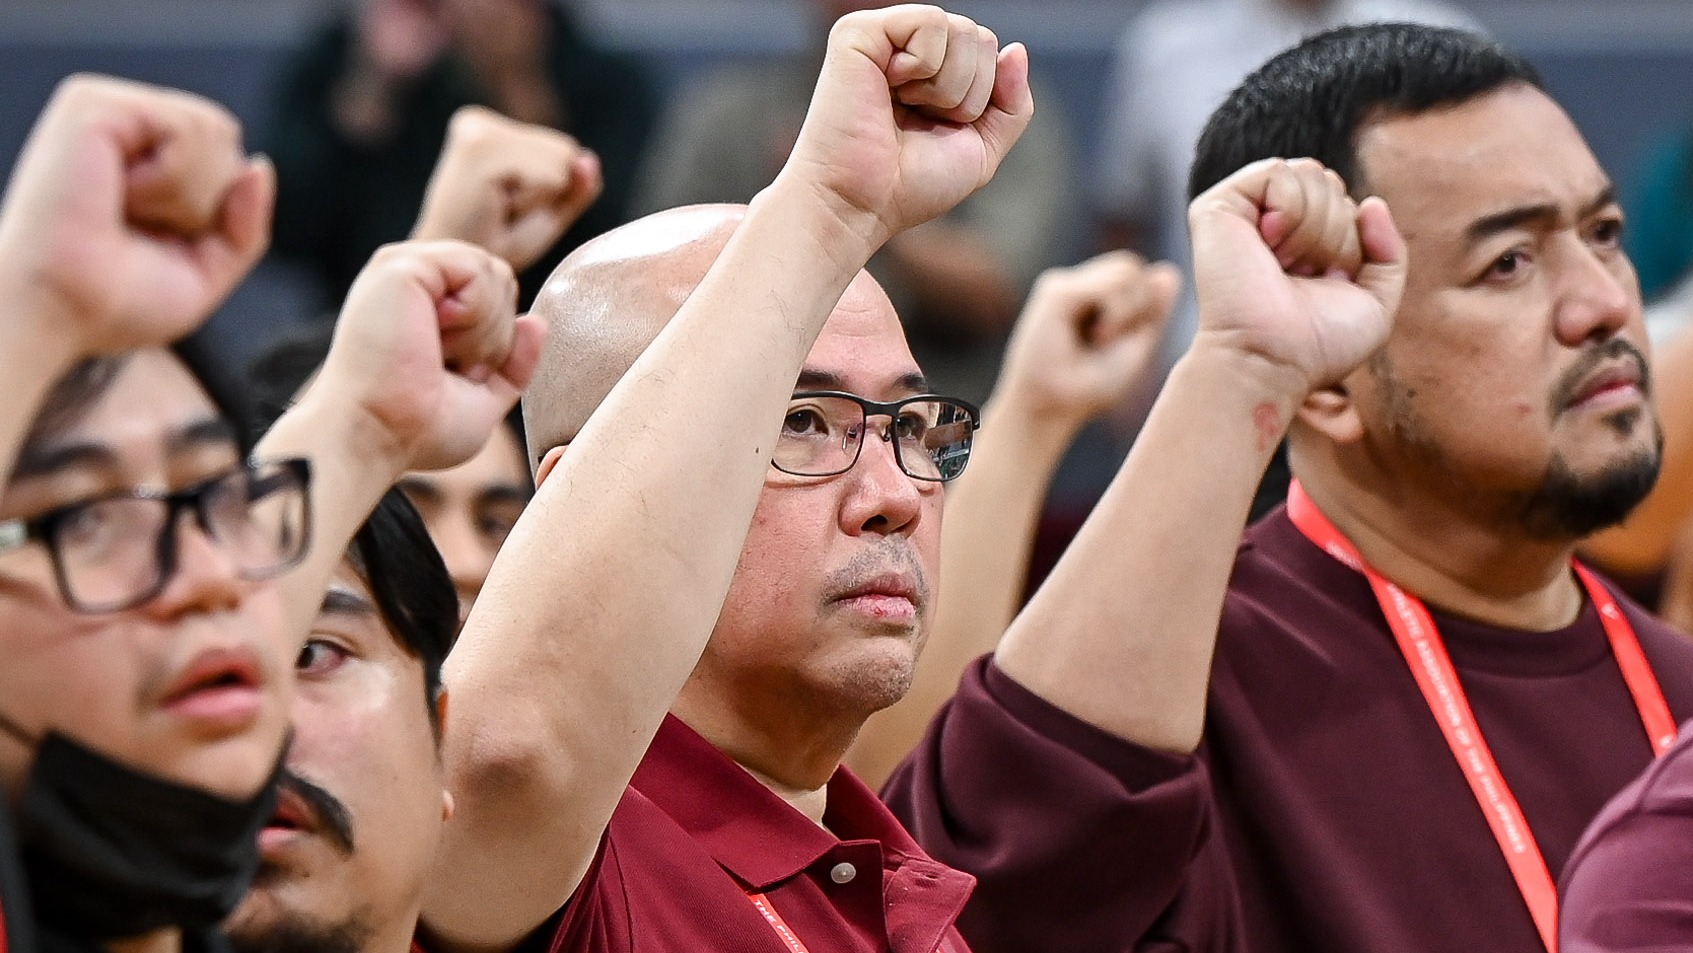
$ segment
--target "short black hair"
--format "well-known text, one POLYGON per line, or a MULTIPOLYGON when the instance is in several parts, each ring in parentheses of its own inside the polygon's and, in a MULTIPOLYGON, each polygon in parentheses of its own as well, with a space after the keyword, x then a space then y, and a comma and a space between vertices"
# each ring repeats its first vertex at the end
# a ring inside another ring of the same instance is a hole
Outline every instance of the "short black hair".
POLYGON ((1212 114, 1198 141, 1189 179, 1189 198, 1196 197, 1249 163, 1268 158, 1314 158, 1340 175, 1357 198, 1368 193, 1356 160, 1357 135, 1366 124, 1389 116, 1414 115, 1442 106, 1455 105, 1518 83, 1544 89, 1533 65, 1483 36, 1463 30, 1410 23, 1375 23, 1341 27, 1318 34, 1279 54, 1248 76, 1212 114))
POLYGON ((440 694, 442 666, 456 638, 459 620, 457 595, 452 579, 417 510, 399 490, 390 487, 353 538, 346 557, 368 587, 385 624, 398 644, 422 663, 429 717, 439 739, 440 731, 436 701, 440 694))

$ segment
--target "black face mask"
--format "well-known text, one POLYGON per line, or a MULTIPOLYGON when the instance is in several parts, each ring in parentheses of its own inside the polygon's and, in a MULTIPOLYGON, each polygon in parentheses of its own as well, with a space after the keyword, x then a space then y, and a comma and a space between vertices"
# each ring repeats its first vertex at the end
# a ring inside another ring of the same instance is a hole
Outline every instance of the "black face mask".
POLYGON ((164 927, 180 927, 190 934, 217 927, 243 897, 259 864, 258 833, 274 814, 279 770, 254 798, 241 803, 139 772, 52 732, 39 743, 19 814, 19 842, 36 916, 43 929, 95 941, 136 936, 164 927))

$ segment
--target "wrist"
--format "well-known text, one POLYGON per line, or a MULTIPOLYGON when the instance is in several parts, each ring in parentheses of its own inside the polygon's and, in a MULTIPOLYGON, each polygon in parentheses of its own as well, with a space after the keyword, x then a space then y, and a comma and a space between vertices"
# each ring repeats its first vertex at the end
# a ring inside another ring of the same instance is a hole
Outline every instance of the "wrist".
POLYGON ((76 333, 90 327, 90 315, 81 313, 39 276, 15 264, 26 257, 9 254, 10 242, 0 241, 0 299, 8 302, 0 321, 0 333, 4 339, 3 351, 18 360, 20 369, 26 367, 52 383, 81 360, 112 349, 99 339, 84 340, 76 333))
POLYGON ((257 453, 270 457, 306 454, 322 470, 321 461, 332 461, 331 466, 356 470, 349 478, 358 483, 385 488, 397 481, 408 468, 409 454, 405 443, 354 395, 346 392, 321 375, 333 372, 326 368, 260 441, 257 453))
POLYGON ((782 221, 790 221, 817 244, 820 249, 848 274, 856 274, 895 234, 877 213, 847 201, 831 189, 806 180, 785 167, 770 185, 756 195, 749 206, 748 219, 770 213, 780 214, 782 221))
POLYGON ((1312 389, 1311 381, 1303 369, 1269 355, 1226 332, 1211 331, 1202 328, 1197 333, 1181 362, 1191 361, 1227 374, 1237 381, 1237 386, 1243 397, 1293 406, 1302 401, 1312 389))
POLYGON ((1042 400, 1028 389, 1012 381, 995 388, 983 410, 983 430, 991 428, 996 437, 1001 434, 1023 446, 1038 460, 1061 457, 1090 417, 1071 408, 1042 400))
POLYGON ((1218 409, 1231 408, 1230 416, 1244 413, 1256 432, 1258 449, 1266 455, 1285 435, 1299 406, 1310 392, 1310 385, 1303 372, 1250 349, 1240 347, 1224 337, 1201 331, 1173 369, 1167 388, 1196 385, 1210 394, 1209 399, 1218 409))

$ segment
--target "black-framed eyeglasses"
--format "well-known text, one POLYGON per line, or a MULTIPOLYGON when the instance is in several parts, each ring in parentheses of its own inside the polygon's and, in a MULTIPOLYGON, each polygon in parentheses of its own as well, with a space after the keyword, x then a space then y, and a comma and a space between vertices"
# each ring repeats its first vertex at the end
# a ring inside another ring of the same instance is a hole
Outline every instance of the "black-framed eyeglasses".
POLYGON ((241 577, 259 581, 279 574, 301 560, 308 546, 310 464, 305 458, 250 462, 178 491, 125 490, 77 502, 31 518, 0 521, 0 554, 37 540, 47 547, 62 597, 72 610, 87 613, 116 612, 139 605, 161 593, 178 567, 177 531, 183 511, 191 511, 199 529, 233 561, 241 577))
POLYGON ((914 479, 939 482, 952 480, 963 472, 970 455, 974 432, 979 426, 979 410, 966 401, 926 393, 885 404, 840 391, 807 391, 794 393, 772 455, 772 463, 779 471, 800 476, 830 476, 845 472, 857 462, 870 417, 888 417, 890 422, 879 431, 882 439, 891 443, 898 468, 914 479))

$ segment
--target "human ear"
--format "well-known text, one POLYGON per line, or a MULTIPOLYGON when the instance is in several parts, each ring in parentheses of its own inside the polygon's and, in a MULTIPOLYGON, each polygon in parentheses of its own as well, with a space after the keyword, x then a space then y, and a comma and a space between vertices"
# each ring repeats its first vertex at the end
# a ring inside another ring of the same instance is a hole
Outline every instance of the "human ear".
POLYGON ((1297 410, 1296 417, 1303 424, 1336 444, 1354 443, 1361 439, 1364 433, 1363 420, 1349 387, 1354 378, 1347 381, 1315 390, 1306 397, 1297 410))
POLYGON ((556 466, 566 449, 566 444, 550 448, 542 458, 537 468, 535 480, 537 488, 543 484, 546 479, 556 466))

